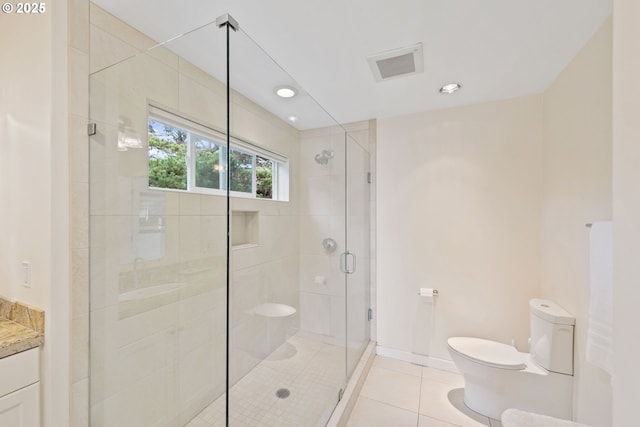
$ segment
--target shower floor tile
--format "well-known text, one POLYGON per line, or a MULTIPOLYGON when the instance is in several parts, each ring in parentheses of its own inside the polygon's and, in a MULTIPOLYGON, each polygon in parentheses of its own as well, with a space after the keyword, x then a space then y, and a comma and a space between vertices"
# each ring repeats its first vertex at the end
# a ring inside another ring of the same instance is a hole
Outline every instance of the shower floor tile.
MULTIPOLYGON (((321 336, 301 333, 290 337, 287 341, 253 369, 230 389, 230 427, 280 427, 321 426, 325 424, 332 412, 338 399, 338 391, 343 387, 345 376, 344 347, 331 344, 323 341, 321 336), (281 389, 286 389, 291 393, 283 399, 276 396, 276 392, 281 389)), ((225 427, 225 398, 223 394, 188 423, 185 427, 225 427)))

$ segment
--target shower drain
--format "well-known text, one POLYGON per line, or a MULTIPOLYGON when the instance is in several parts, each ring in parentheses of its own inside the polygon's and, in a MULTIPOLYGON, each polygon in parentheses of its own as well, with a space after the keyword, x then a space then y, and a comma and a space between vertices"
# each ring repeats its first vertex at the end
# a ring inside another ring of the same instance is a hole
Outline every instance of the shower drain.
POLYGON ((290 392, 289 390, 285 388, 282 388, 278 390, 275 393, 278 398, 283 399, 287 398, 290 394, 290 392))

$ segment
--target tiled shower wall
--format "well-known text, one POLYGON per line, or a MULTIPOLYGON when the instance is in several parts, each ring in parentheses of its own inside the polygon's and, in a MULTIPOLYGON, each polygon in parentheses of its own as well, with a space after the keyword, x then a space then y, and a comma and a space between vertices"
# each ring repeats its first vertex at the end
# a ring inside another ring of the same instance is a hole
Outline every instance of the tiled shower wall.
POLYGON ((340 254, 345 251, 345 141, 344 130, 338 126, 301 132, 300 164, 301 168, 300 185, 300 243, 301 259, 300 278, 301 330, 325 336, 335 338, 337 343, 344 338, 345 320, 344 274, 340 271, 340 254), (323 165, 315 161, 315 156, 324 150, 332 151, 336 156, 323 165), (324 239, 332 239, 338 244, 333 251, 324 250, 322 243, 324 239))
MULTIPOLYGON (((298 226, 298 212, 305 212, 304 217, 315 213, 308 197, 302 204, 298 200, 298 185, 308 183, 311 174, 301 177, 298 168, 298 132, 273 117, 247 99, 235 94, 232 113, 235 124, 244 126, 258 116, 262 119, 254 122, 268 125, 272 141, 287 141, 271 148, 288 155, 291 161, 291 202, 285 205, 277 202, 234 200, 232 210, 259 212, 261 246, 233 249, 234 317, 234 380, 253 366, 284 335, 300 325, 297 316, 290 322, 258 322, 242 310, 259 302, 280 302, 296 307, 300 313, 301 304, 307 304, 314 298, 308 277, 311 272, 309 261, 317 249, 310 246, 308 220, 298 226), (269 281, 256 280, 269 272, 269 281), (304 275, 298 271, 298 264, 305 271, 304 275), (256 336, 267 338, 256 341, 256 336)), ((89 413, 89 145, 85 127, 89 119, 89 74, 155 45, 152 41, 86 0, 69 0, 70 112, 69 116, 72 198, 72 299, 72 392, 71 425, 88 427, 89 413)), ((200 264, 203 259, 187 259, 191 256, 186 248, 181 258, 175 263, 182 268, 183 276, 177 275, 171 266, 148 263, 141 268, 142 281, 165 275, 167 280, 191 275, 193 296, 183 291, 184 301, 162 304, 146 312, 147 321, 163 318, 167 309, 193 314, 178 317, 178 323, 165 328, 165 332, 173 328, 187 328, 178 340, 182 346, 173 360, 174 369, 192 365, 220 363, 220 358, 211 360, 200 337, 202 322, 215 322, 219 326, 208 339, 211 345, 220 337, 220 309, 214 301, 221 301, 219 282, 215 290, 205 293, 201 287, 207 277, 200 264), (215 307, 207 312, 202 306, 215 307)), ((220 221, 223 213, 220 203, 202 196, 186 195, 171 195, 163 201, 164 214, 172 214, 175 227, 195 237, 205 227, 220 221), (192 225, 192 218, 200 218, 200 225, 192 225)), ((195 96, 210 90, 220 96, 219 85, 190 64, 163 54, 162 60, 174 72, 185 86, 180 89, 195 96)), ((112 345, 131 345, 138 334, 150 331, 130 329, 130 321, 135 313, 142 314, 140 307, 101 317, 101 321, 118 322, 113 324, 103 324, 102 330, 108 334, 117 323, 121 331, 128 330, 127 343, 106 339, 112 345)), ((371 154, 371 170, 375 164, 375 120, 349 127, 355 139, 371 154)), ((118 285, 131 286, 135 257, 112 277, 118 285)), ((176 105, 192 116, 221 106, 203 105, 194 99, 193 103, 176 105)), ((125 234, 135 231, 137 215, 133 211, 123 229, 125 234)), ((197 409, 199 401, 183 402, 183 418, 197 409)), ((195 384, 204 377, 199 370, 183 377, 195 384)), ((314 330, 312 319, 321 315, 312 311, 305 320, 307 329, 314 330)), ((99 296, 96 291, 94 297, 103 297, 104 313, 108 312, 108 297, 117 298, 117 294, 99 296)), ((328 332, 340 335, 339 324, 334 322, 328 332)), ((118 220, 118 215, 104 215, 103 221, 118 220)), ((371 268, 375 266, 375 250, 371 250, 371 268)), ((372 209, 370 227, 374 229, 375 213, 372 209)), ((244 129, 253 135, 265 129, 244 129)), ((338 295, 330 291, 323 293, 330 299, 338 295)), ((370 245, 375 246, 375 235, 372 230, 370 245)), ((132 185, 140 185, 140 179, 132 178, 132 185)), ((370 276, 372 291, 375 284, 375 275, 370 276)), ((114 383, 102 388, 118 386, 117 377, 114 383)), ((103 130, 115 130, 104 123, 103 130)), ((375 337, 375 321, 370 332, 375 337)), ((233 130, 242 136, 242 128, 233 130)), ((316 150, 302 144, 303 149, 316 150)), ((258 141, 268 146, 270 141, 258 141)), ((372 204, 374 191, 370 191, 372 204)), ((132 414, 126 414, 130 422, 132 414)))
MULTIPOLYGON (((146 149, 117 150, 115 142, 124 122, 128 131, 146 136, 146 112, 148 99, 209 125, 224 129, 226 117, 224 86, 167 49, 159 48, 151 53, 122 62, 93 76, 91 84, 92 118, 98 125, 98 134, 91 139, 91 214, 92 276, 91 280, 92 364, 91 405, 94 425, 122 425, 126 423, 184 423, 224 390, 225 312, 225 270, 226 201, 225 197, 147 190, 146 149), (152 220, 161 225, 153 244, 158 253, 145 253, 139 211, 148 211, 152 220), (135 298, 139 291, 155 294, 151 297, 135 298)), ((289 157, 290 202, 242 199, 233 199, 231 210, 256 213, 258 222, 258 244, 232 248, 232 382, 240 378, 298 328, 298 315, 282 319, 260 319, 250 311, 259 303, 278 302, 298 308, 298 219, 297 182, 298 132, 237 93, 232 93, 232 132, 289 157)), ((155 43, 92 4, 91 9, 91 71, 98 71, 155 43)))
POLYGON ((300 145, 300 226, 300 282, 301 330, 324 335, 327 340, 342 343, 347 333, 350 365, 354 365, 370 335, 367 330, 366 311, 369 307, 369 296, 372 280, 373 252, 369 250, 374 239, 371 207, 374 182, 369 183, 367 177, 368 172, 374 177, 375 161, 371 152, 375 149, 375 121, 364 121, 345 125, 348 136, 345 143, 344 129, 335 127, 302 131, 300 145), (340 254, 347 250, 356 253, 358 260, 355 274, 345 275, 340 270, 340 254), (319 164, 314 157, 324 150, 331 150, 336 155, 325 164, 319 164), (327 238, 335 239, 337 246, 333 252, 324 249, 321 242, 327 238))

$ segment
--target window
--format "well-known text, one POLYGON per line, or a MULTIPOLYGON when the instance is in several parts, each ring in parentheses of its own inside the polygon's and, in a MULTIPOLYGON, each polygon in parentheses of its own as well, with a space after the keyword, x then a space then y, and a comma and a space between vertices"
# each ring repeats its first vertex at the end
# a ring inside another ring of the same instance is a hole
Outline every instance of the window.
POLYGON ((226 164, 227 156, 226 135, 202 125, 155 107, 150 107, 148 126, 149 187, 155 188, 179 190, 209 194, 226 194, 227 171, 230 171, 230 193, 235 196, 279 200, 288 200, 288 162, 286 157, 242 140, 231 138, 231 149, 229 155, 229 168, 226 164))

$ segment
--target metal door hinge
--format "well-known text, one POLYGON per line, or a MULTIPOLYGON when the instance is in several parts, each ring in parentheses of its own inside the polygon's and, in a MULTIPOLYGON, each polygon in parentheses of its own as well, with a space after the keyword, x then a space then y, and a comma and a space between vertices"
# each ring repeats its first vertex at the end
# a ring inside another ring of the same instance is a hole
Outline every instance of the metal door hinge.
POLYGON ((342 389, 339 390, 338 401, 341 401, 344 393, 344 390, 342 389))
POLYGON ((367 317, 368 321, 371 321, 373 318, 373 312, 372 308, 369 308, 367 312, 367 317))
POLYGON ((372 182, 372 174, 371 172, 367 172, 367 183, 371 184, 372 182))
POLYGON ((96 123, 92 122, 91 122, 87 124, 87 132, 89 136, 92 136, 96 134, 97 132, 97 127, 96 123))

